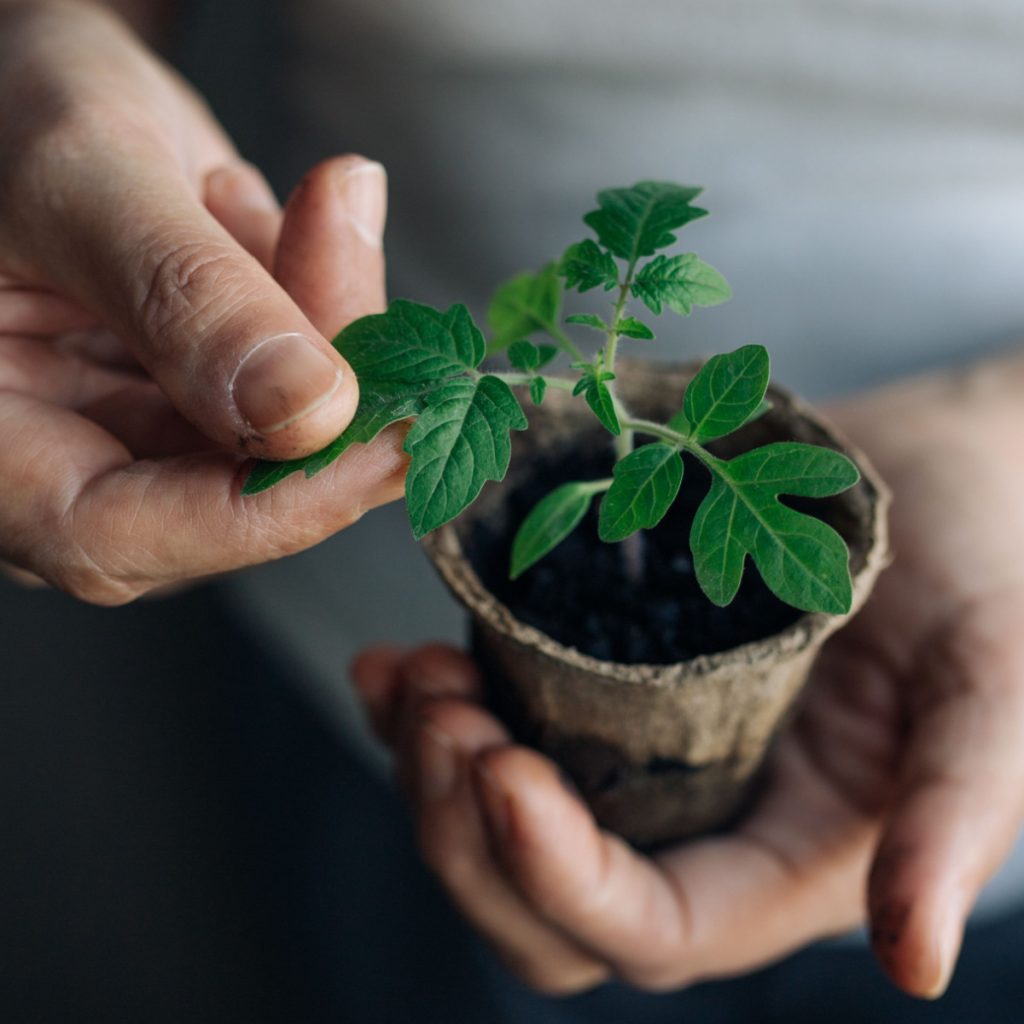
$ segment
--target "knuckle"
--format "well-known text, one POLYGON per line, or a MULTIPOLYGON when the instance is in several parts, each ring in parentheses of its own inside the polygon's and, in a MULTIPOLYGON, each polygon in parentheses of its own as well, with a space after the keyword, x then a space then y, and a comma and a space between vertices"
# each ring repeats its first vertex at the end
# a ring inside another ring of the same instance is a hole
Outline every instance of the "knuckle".
POLYGON ((166 241, 162 236, 149 242, 143 261, 146 268, 140 276, 138 290, 133 304, 136 321, 160 352, 162 339, 187 327, 207 330, 224 321, 256 294, 251 278, 251 267, 242 254, 229 244, 207 239, 166 241))

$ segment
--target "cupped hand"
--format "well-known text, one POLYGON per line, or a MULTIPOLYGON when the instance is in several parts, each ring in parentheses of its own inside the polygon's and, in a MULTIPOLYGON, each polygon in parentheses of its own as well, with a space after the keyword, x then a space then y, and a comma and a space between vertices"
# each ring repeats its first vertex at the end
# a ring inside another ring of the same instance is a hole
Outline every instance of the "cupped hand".
POLYGON ((804 945, 869 922, 875 954, 894 982, 912 994, 934 998, 946 988, 962 941, 964 925, 981 886, 1006 857, 1024 816, 1024 561, 1024 475, 1020 450, 1024 363, 1012 359, 892 387, 832 409, 835 420, 865 449, 894 490, 892 524, 895 559, 861 614, 825 646, 798 717, 776 748, 766 791, 751 815, 728 834, 690 841, 647 857, 600 829, 548 759, 519 745, 479 703, 477 671, 463 655, 446 648, 369 650, 354 665, 355 680, 380 734, 396 751, 398 772, 414 810, 422 854, 461 909, 519 975, 547 992, 576 992, 614 976, 641 987, 662 990, 750 971, 804 945))
POLYGON ((331 160, 308 175, 283 215, 262 176, 244 161, 191 89, 140 45, 115 18, 91 3, 0 3, 0 476, 0 559, 85 599, 102 603, 121 603, 156 587, 274 558, 312 544, 402 492, 401 429, 390 429, 372 446, 359 446, 311 482, 296 477, 255 498, 240 497, 246 456, 292 457, 314 452, 343 431, 358 403, 358 385, 350 369, 325 339, 354 317, 381 309, 385 301, 382 237, 386 203, 386 180, 380 165, 355 157, 331 160))

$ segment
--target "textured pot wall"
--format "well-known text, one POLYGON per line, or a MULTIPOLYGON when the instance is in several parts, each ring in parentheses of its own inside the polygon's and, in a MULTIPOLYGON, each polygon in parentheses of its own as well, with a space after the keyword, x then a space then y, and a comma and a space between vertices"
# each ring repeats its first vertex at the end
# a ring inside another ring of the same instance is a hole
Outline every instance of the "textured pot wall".
MULTIPOLYGON (((504 524, 503 495, 526 479, 536 458, 568 455, 576 444, 607 443, 586 405, 555 391, 531 415, 530 431, 515 436, 512 469, 503 484, 493 486, 459 521, 434 533, 424 544, 443 578, 474 616, 474 650, 485 670, 491 703, 519 737, 554 757, 574 780, 602 824, 642 847, 680 838, 724 824, 741 807, 779 727, 802 686, 819 647, 847 618, 808 614, 777 635, 724 652, 673 665, 631 665, 600 661, 561 644, 517 619, 482 584, 471 563, 472 526, 481 516, 500 529, 504 524)), ((888 558, 885 519, 888 497, 869 464, 792 397, 774 387, 770 393, 775 409, 717 451, 726 455, 772 440, 800 440, 844 449, 858 462, 864 478, 852 491, 821 503, 832 523, 850 544, 856 612, 888 558)), ((650 368, 628 364, 619 377, 625 402, 641 416, 665 419, 679 407, 683 387, 696 368, 650 368)))

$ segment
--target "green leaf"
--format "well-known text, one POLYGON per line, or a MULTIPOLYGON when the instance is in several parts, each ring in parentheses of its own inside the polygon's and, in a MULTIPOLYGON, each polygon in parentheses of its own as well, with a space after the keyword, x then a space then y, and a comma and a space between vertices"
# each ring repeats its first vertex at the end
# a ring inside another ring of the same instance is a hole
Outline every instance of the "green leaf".
POLYGON ((652 330, 645 324, 633 317, 629 316, 622 319, 619 323, 618 329, 620 335, 636 339, 645 340, 652 340, 655 336, 652 330))
POLYGON ((455 305, 443 313, 428 306, 396 299, 385 313, 367 316, 353 322, 339 333, 331 344, 348 360, 359 381, 360 399, 354 418, 342 435, 324 448, 308 457, 280 462, 258 461, 245 483, 241 493, 248 495, 264 491, 298 470, 311 477, 333 463, 352 443, 369 443, 386 425, 422 412, 427 398, 445 379, 474 370, 484 356, 485 340, 464 305, 455 305))
POLYGON ((684 412, 681 408, 667 423, 668 428, 676 432, 685 436, 689 436, 691 429, 691 425, 684 412))
POLYGON ((549 263, 537 273, 523 273, 513 278, 498 289, 488 310, 487 317, 492 333, 488 353, 494 353, 502 350, 514 342, 540 331, 551 333, 555 329, 560 317, 562 290, 555 263, 549 263))
POLYGON ((860 479, 856 467, 844 455, 829 449, 793 442, 781 442, 761 447, 731 460, 714 464, 712 484, 693 521, 690 540, 698 583, 712 602, 723 607, 731 602, 739 587, 748 553, 768 586, 779 599, 802 610, 838 614, 849 612, 853 599, 847 546, 837 532, 819 520, 783 505, 777 498, 782 494, 810 497, 824 497, 844 491, 860 479))
POLYGON ((417 539, 454 518, 475 500, 486 481, 502 479, 507 471, 511 452, 509 431, 527 428, 527 421, 510 387, 497 377, 487 375, 476 380, 460 378, 446 382, 427 397, 426 406, 407 436, 404 449, 412 457, 406 480, 406 500, 413 532, 417 539))
POLYGON ((691 205, 691 201, 703 190, 669 183, 643 181, 629 188, 621 188, 602 191, 596 196, 600 208, 584 216, 584 222, 595 231, 601 244, 613 254, 631 263, 640 257, 648 255, 675 242, 674 231, 691 221, 706 215, 707 211, 691 205))
POLYGON ((394 422, 419 414, 425 406, 425 397, 438 386, 434 381, 411 390, 409 384, 390 385, 368 381, 361 384, 359 404, 355 415, 348 428, 334 441, 319 451, 307 457, 281 462, 259 461, 246 480, 242 490, 243 495, 255 494, 267 489, 293 473, 302 470, 309 479, 331 464, 354 443, 369 443, 385 427, 394 422))
POLYGON ((603 333, 607 332, 608 326, 602 318, 594 314, 575 314, 565 319, 565 323, 590 327, 603 333))
POLYGON ((529 387, 531 398, 535 405, 541 405, 546 391, 547 381, 542 377, 537 376, 530 380, 529 387))
POLYGON ((705 363, 688 386, 684 398, 683 412, 691 425, 689 436, 698 441, 708 441, 728 434, 742 426, 760 407, 765 397, 770 375, 770 365, 767 350, 761 345, 746 345, 732 352, 714 356, 705 363))
POLYGON ((618 269, 614 259, 610 254, 602 249, 591 239, 570 246, 563 255, 559 264, 559 273, 564 277, 567 288, 575 288, 582 293, 599 286, 607 290, 613 289, 618 282, 618 269))
POLYGON ((643 302, 657 315, 661 315, 663 303, 680 315, 689 316, 694 305, 706 307, 721 304, 731 297, 731 288, 719 272, 692 253, 670 257, 659 255, 641 269, 631 287, 632 294, 643 302))
POLYGON ((621 541, 641 528, 650 529, 660 521, 678 494, 683 474, 683 461, 678 451, 666 444, 652 443, 638 448, 620 460, 614 467, 612 486, 602 500, 599 516, 599 536, 605 542, 621 541))
POLYGON ((521 340, 512 343, 508 351, 508 358, 512 366, 525 372, 532 372, 542 367, 551 361, 558 353, 557 347, 550 345, 542 345, 538 346, 528 341, 521 340))
POLYGON ((621 435, 621 429, 611 393, 605 382, 614 379, 615 375, 607 371, 598 371, 594 365, 586 364, 582 366, 583 373, 573 389, 573 395, 583 394, 588 404, 599 420, 614 436, 621 435))
POLYGON ((362 317, 343 329, 331 344, 349 361, 362 387, 364 380, 418 383, 437 380, 474 370, 483 359, 486 346, 483 336, 464 305, 456 305, 442 313, 428 306, 400 299, 392 302, 385 313, 362 317))
POLYGON ((520 526, 513 541, 510 564, 510 578, 514 580, 565 539, 582 520, 588 509, 593 495, 608 484, 572 482, 562 485, 547 495, 537 503, 520 526))

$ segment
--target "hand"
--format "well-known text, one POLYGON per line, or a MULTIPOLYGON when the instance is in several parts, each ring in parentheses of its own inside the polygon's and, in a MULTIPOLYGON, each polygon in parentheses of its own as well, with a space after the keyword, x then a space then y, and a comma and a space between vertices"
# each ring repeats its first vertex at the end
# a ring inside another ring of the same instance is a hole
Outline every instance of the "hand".
POLYGON ((896 560, 859 617, 825 646, 800 714, 777 748, 767 791, 751 815, 730 834, 691 841, 646 858, 600 829, 544 756, 514 744, 503 727, 479 705, 475 668, 464 656, 445 648, 369 651, 354 666, 355 680, 380 734, 396 750, 398 771, 416 816, 421 852, 461 909, 521 977, 547 992, 575 992, 613 976, 644 988, 666 989, 752 970, 816 939, 847 931, 869 917, 876 956, 894 981, 911 994, 933 998, 945 990, 958 953, 966 917, 983 883, 1006 856, 1024 816, 1024 632, 1024 562, 1021 558, 1024 482, 1020 449, 1024 371, 1020 359, 889 388, 833 409, 834 417, 868 453, 895 491, 892 527, 896 560))
POLYGON ((383 229, 387 185, 380 165, 352 157, 322 164, 301 185, 283 216, 260 173, 242 161, 199 99, 107 13, 92 4, 0 3, 0 433, 0 559, 91 602, 117 604, 159 586, 277 557, 311 545, 401 492, 405 464, 400 427, 389 430, 372 446, 359 446, 311 482, 296 477, 257 497, 240 498, 245 456, 290 457, 314 452, 345 429, 359 398, 352 370, 324 339, 350 320, 384 306, 383 229))

